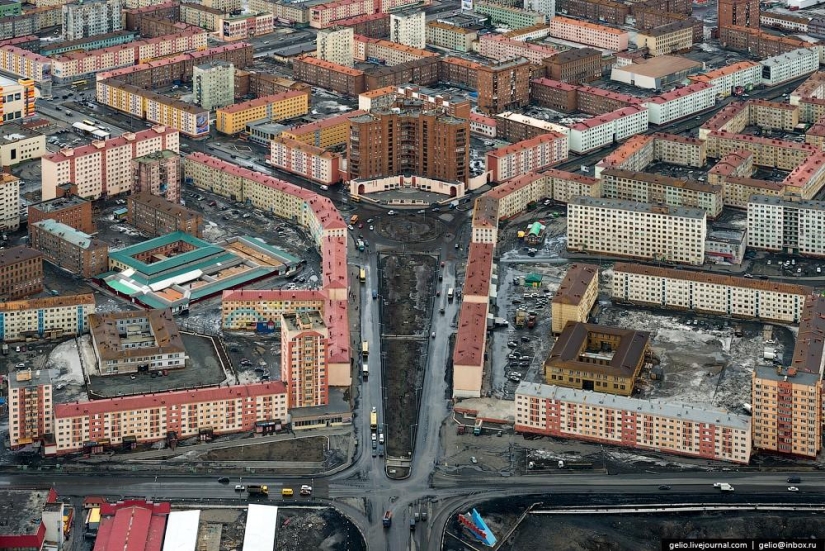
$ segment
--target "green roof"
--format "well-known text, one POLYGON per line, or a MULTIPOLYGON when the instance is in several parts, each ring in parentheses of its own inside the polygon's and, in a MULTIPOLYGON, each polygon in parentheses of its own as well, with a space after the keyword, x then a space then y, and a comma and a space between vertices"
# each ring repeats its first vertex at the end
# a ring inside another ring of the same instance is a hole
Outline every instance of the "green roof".
MULTIPOLYGON (((155 276, 178 267, 207 257, 225 252, 222 248, 214 245, 183 232, 178 231, 153 239, 110 253, 110 258, 134 269, 138 272, 147 276, 155 276), (182 241, 196 248, 163 261, 148 264, 133 257, 138 254, 173 243, 178 241, 182 241)), ((195 268, 188 268, 183 271, 191 270, 195 268)), ((165 274, 164 278, 169 276, 165 274)))
POLYGON ((532 223, 529 227, 529 233, 532 235, 539 235, 543 229, 544 227, 539 221, 532 223))
POLYGON ((190 300, 196 300, 216 293, 220 291, 232 288, 245 282, 253 280, 274 272, 268 268, 259 267, 238 275, 218 281, 208 285, 202 286, 190 292, 190 300))
POLYGON ((541 274, 531 273, 526 275, 524 279, 525 283, 541 283, 543 277, 541 274))
POLYGON ((301 260, 291 255, 283 250, 268 244, 263 239, 249 236, 242 236, 240 239, 263 249, 273 256, 281 260, 285 263, 298 264, 301 260))
POLYGON ((126 295, 131 296, 139 293, 139 291, 133 289, 117 279, 114 279, 106 282, 107 285, 116 291, 126 295))

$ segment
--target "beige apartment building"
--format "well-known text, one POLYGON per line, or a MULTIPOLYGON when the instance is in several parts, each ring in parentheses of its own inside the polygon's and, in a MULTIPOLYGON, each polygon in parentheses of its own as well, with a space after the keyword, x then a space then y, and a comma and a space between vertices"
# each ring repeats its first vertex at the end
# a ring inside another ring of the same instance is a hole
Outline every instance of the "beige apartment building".
POLYGON ((322 406, 327 405, 329 397, 329 387, 326 361, 329 334, 320 311, 306 311, 297 313, 286 313, 281 315, 281 381, 286 384, 288 395, 288 408, 294 408, 322 406))
POLYGON ((54 434, 53 397, 51 380, 47 369, 33 371, 28 369, 11 373, 8 378, 9 441, 11 449, 15 450, 27 445, 50 440, 54 434))
POLYGON ((348 67, 354 67, 353 49, 354 41, 354 31, 352 27, 335 27, 326 29, 320 29, 317 34, 316 41, 316 55, 319 59, 348 67))
POLYGON ((258 422, 287 422, 287 396, 285 387, 281 381, 230 386, 214 387, 121 397, 84 402, 58 403, 54 408, 53 422, 57 455, 81 451, 88 442, 108 441, 111 446, 119 446, 125 442, 140 444, 166 440, 172 432, 178 440, 199 436, 203 429, 215 435, 254 431, 258 422))
POLYGON ((773 321, 783 323, 797 323, 801 318, 806 297, 814 291, 811 287, 703 272, 698 272, 626 263, 615 263, 611 293, 611 300, 661 308, 694 311, 708 314, 773 321))
POLYGON ((427 44, 460 52, 467 52, 471 51, 473 42, 478 41, 478 35, 476 30, 462 27, 448 23, 439 21, 429 21, 426 26, 426 40, 427 44))
POLYGON ((8 342, 34 337, 39 338, 55 338, 64 336, 81 335, 89 330, 88 316, 95 313, 95 299, 93 294, 81 294, 77 295, 65 295, 6 302, 0 303, 0 340, 8 342))
POLYGON ((822 393, 822 376, 825 359, 823 348, 825 341, 825 298, 810 296, 806 301, 790 366, 777 368, 768 366, 756 367, 752 376, 753 445, 755 449, 811 458, 816 457, 821 449, 823 412, 822 393))
POLYGON ((545 198, 551 198, 557 201, 566 203, 578 196, 599 197, 601 193, 600 180, 593 178, 556 169, 548 169, 541 173, 531 172, 511 179, 488 192, 485 196, 498 200, 498 219, 505 219, 525 211, 528 204, 545 198))
POLYGON ((666 401, 653 401, 533 383, 522 382, 515 392, 515 429, 516 433, 535 434, 574 439, 685 456, 744 464, 749 463, 752 446, 750 418, 742 415, 735 415, 722 411, 666 401))
POLYGON ((499 200, 485 194, 475 200, 472 222, 472 243, 484 243, 496 245, 498 234, 498 206, 499 200))
POLYGON ((222 327, 226 330, 254 330, 260 320, 272 321, 273 327, 280 323, 281 315, 286 314, 324 310, 325 298, 320 292, 312 290, 295 290, 289 293, 284 293, 267 290, 240 290, 223 291, 221 306, 222 314, 222 327))
POLYGON ((76 183, 78 196, 89 199, 96 199, 113 196, 132 191, 133 181, 132 159, 165 150, 179 153, 179 132, 175 129, 159 125, 136 133, 128 132, 118 137, 102 141, 94 141, 90 144, 76 148, 67 148, 42 158, 42 200, 54 199, 57 194, 57 186, 67 182, 76 183))
POLYGON ((643 172, 635 172, 619 169, 606 169, 601 172, 602 197, 649 203, 659 203, 677 207, 690 207, 704 210, 709 218, 715 218, 721 214, 723 205, 722 196, 722 187, 697 181, 643 172))
POLYGON ((594 265, 577 263, 570 266, 556 293, 551 302, 552 333, 560 334, 568 322, 587 322, 589 314, 598 297, 599 287, 599 277, 598 266, 594 265))
POLYGON ((8 173, 2 173, 0 176, 0 229, 15 231, 20 227, 20 179, 8 173))
POLYGON ((648 48, 650 55, 655 57, 690 50, 693 44, 693 26, 692 21, 688 20, 678 21, 643 31, 637 32, 636 43, 639 48, 648 48))
POLYGON ((671 134, 657 133, 652 135, 654 147, 654 160, 680 166, 701 167, 705 165, 707 160, 706 145, 704 141, 695 138, 671 134))
POLYGON ((825 233, 825 201, 793 200, 775 196, 753 195, 747 205, 748 247, 799 255, 821 257, 825 256, 825 242, 822 237, 825 233))
POLYGON ((707 215, 704 210, 687 207, 671 207, 666 205, 642 203, 622 200, 585 197, 574 197, 568 205, 568 250, 617 255, 633 258, 698 265, 703 265, 707 215))
POLYGON ((734 134, 726 132, 709 132, 707 139, 707 156, 714 158, 721 158, 733 152, 740 150, 747 150, 754 155, 754 164, 788 171, 793 170, 819 149, 812 145, 757 136, 734 134))

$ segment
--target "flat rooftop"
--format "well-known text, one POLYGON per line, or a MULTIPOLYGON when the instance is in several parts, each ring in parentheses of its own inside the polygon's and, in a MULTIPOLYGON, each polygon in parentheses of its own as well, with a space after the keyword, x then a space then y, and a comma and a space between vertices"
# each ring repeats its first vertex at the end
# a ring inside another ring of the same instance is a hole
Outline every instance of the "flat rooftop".
POLYGON ((615 199, 596 198, 583 196, 579 196, 572 199, 570 203, 586 206, 625 210, 642 213, 653 213, 671 216, 698 219, 705 218, 706 214, 704 210, 695 208, 685 207, 678 207, 656 204, 645 203, 615 199))
POLYGON ((633 377, 649 345, 650 336, 648 332, 577 322, 568 322, 551 350, 546 362, 547 365, 563 369, 576 369, 592 373, 601 373, 613 376, 633 377), (619 339, 616 348, 609 351, 610 359, 606 361, 592 358, 590 353, 603 354, 603 350, 593 352, 588 346, 592 344, 600 344, 607 341, 607 337, 619 339))
POLYGON ((78 196, 73 195, 69 196, 59 197, 36 204, 30 205, 30 208, 46 213, 54 212, 88 203, 89 201, 78 196))
POLYGON ((41 526, 42 516, 46 503, 54 500, 54 492, 47 488, 38 489, 3 489, 0 493, 0 515, 4 521, 0 530, 0 535, 33 536, 37 534, 41 526))
MULTIPOLYGON (((109 398, 175 390, 180 390, 221 385, 227 377, 211 338, 181 332, 181 339, 189 357, 186 368, 169 370, 167 376, 151 377, 150 373, 137 373, 132 380, 128 374, 99 376, 91 374, 87 388, 91 399, 109 398)), ((95 355, 90 346, 87 354, 95 355)))
POLYGON ((646 59, 634 61, 632 64, 617 68, 617 69, 635 74, 656 78, 662 77, 684 71, 689 71, 693 69, 701 70, 704 64, 681 56, 674 56, 664 55, 646 59))

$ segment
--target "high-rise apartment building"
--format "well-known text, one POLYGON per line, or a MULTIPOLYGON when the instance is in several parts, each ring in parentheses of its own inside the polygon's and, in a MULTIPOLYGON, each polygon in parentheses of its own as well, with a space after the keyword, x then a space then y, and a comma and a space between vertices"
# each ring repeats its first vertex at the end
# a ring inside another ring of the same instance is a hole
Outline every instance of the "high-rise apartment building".
POLYGON ((234 103, 234 64, 226 61, 213 61, 193 67, 193 92, 195 103, 208 110, 226 106, 234 103))
POLYGON ((149 192, 153 195, 163 197, 174 203, 180 202, 180 158, 178 154, 169 150, 158 151, 133 159, 132 164, 134 180, 132 188, 133 193, 149 192))
POLYGON ((555 0, 524 0, 523 4, 523 8, 528 11, 543 14, 547 17, 548 21, 552 19, 555 15, 555 0))
POLYGON ((132 191, 134 176, 131 160, 159 151, 168 150, 179 152, 179 130, 159 125, 136 133, 127 132, 118 137, 102 141, 95 141, 90 144, 76 148, 68 148, 42 158, 41 162, 42 178, 42 199, 47 200, 56 198, 58 185, 70 182, 76 185, 76 195, 89 199, 98 199, 105 196, 109 197, 132 191))
POLYGON ((383 110, 350 118, 350 133, 347 152, 349 179, 370 179, 402 174, 411 174, 446 181, 466 181, 468 177, 470 132, 468 120, 447 115, 438 110, 399 109, 383 110))
POLYGON ((24 446, 48 439, 52 439, 54 422, 53 413, 52 386, 48 369, 34 371, 28 370, 18 371, 8 376, 9 394, 8 398, 9 410, 9 441, 11 449, 19 449, 24 446))
POLYGON ((719 0, 717 10, 718 10, 717 19, 719 28, 733 26, 747 27, 755 29, 760 29, 760 5, 759 0, 719 0))
POLYGON ((825 256, 825 244, 822 237, 825 230, 825 201, 794 200, 764 195, 752 195, 747 205, 748 227, 747 243, 749 247, 764 249, 773 251, 814 256, 825 256))
POLYGON ((757 449, 805 457, 816 457, 822 446, 822 377, 825 355, 823 348, 825 341, 825 299, 811 295, 806 300, 790 367, 758 366, 753 372, 752 383, 753 446, 757 449))
POLYGON ((0 229, 5 230, 18 230, 20 223, 20 203, 19 198, 20 192, 19 178, 10 174, 2 173, 0 176, 0 229))
POLYGON ((531 73, 529 61, 523 57, 489 66, 485 65, 479 66, 477 71, 478 89, 478 109, 485 114, 496 114, 511 110, 515 110, 528 104, 530 100, 529 93, 531 73))
POLYGON ((568 250, 608 254, 636 258, 699 265, 703 265, 706 234, 706 211, 696 208, 678 207, 621 200, 586 197, 574 197, 568 204, 568 250))
POLYGON ((390 13, 390 41, 416 48, 424 49, 426 45, 426 22, 424 10, 416 9, 390 13))
POLYGON ((322 29, 318 31, 316 39, 316 54, 319 59, 351 68, 354 64, 353 54, 354 42, 354 31, 352 27, 333 27, 335 28, 322 29))
POLYGON ((281 364, 281 381, 287 385, 289 408, 321 406, 326 405, 329 397, 327 365, 327 355, 329 332, 319 311, 294 312, 281 314, 281 341, 282 345, 281 364))
POLYGON ((122 30, 122 14, 123 4, 122 0, 78 0, 62 5, 63 29, 63 40, 67 41, 81 39, 86 37, 97 36, 122 30))

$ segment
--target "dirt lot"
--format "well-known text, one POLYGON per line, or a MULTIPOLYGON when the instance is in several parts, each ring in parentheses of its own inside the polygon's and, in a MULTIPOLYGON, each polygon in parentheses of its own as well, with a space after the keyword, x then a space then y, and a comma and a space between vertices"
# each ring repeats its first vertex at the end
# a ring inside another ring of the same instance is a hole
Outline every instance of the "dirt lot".
POLYGON ((384 335, 391 335, 395 337, 383 339, 382 350, 386 351, 385 364, 385 403, 394 405, 383 413, 387 423, 387 454, 392 457, 406 456, 412 449, 412 444, 410 428, 415 425, 418 414, 418 393, 414 390, 421 387, 427 343, 426 324, 426 313, 433 299, 433 275, 436 269, 436 259, 425 255, 405 255, 401 256, 384 256, 380 258, 382 295, 386 298, 383 302, 381 316, 384 335))
POLYGON ((204 455, 203 460, 210 461, 266 461, 289 460, 299 457, 301 461, 320 462, 324 460, 323 450, 326 437, 316 438, 304 438, 292 440, 286 440, 257 445, 220 449, 210 451, 204 455))
POLYGON ((275 547, 280 551, 301 551, 311 549, 321 551, 356 551, 365 550, 366 546, 356 527, 334 509, 326 509, 318 511, 299 510, 292 510, 283 508, 279 510, 275 547))

